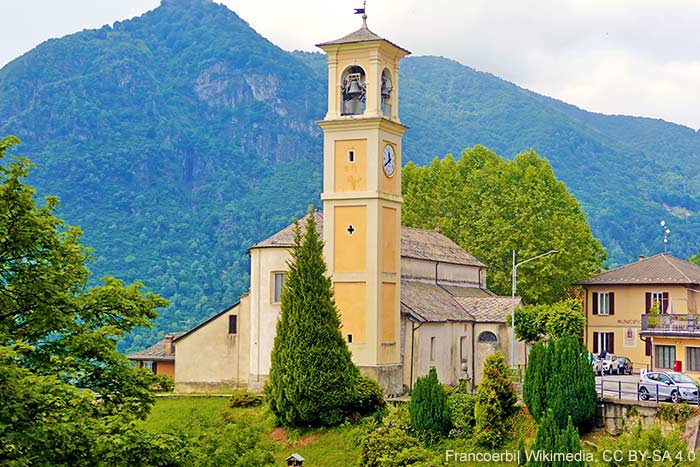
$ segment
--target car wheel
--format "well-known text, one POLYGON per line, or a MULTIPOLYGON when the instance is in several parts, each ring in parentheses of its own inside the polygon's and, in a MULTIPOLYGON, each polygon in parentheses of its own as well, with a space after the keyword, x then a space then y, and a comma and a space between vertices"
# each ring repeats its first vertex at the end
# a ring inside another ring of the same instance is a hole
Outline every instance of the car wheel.
POLYGON ((645 387, 641 387, 639 391, 639 396, 640 400, 645 401, 649 399, 649 395, 648 391, 645 387))
POLYGON ((678 392, 678 391, 673 390, 671 394, 671 400, 673 403, 677 403, 680 402, 680 396, 678 392))

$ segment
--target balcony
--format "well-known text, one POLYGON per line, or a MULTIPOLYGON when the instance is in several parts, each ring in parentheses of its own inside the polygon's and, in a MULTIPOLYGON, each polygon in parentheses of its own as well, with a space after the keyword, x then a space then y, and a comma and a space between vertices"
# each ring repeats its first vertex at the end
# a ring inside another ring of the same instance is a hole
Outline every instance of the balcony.
POLYGON ((700 338, 700 315, 656 314, 644 314, 642 317, 642 334, 646 335, 667 336, 677 336, 696 337, 700 338))

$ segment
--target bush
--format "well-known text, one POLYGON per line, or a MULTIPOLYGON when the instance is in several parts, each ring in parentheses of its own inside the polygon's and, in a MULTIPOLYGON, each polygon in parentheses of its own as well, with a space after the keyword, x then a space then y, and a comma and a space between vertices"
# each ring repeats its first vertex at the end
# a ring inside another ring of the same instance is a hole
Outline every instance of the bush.
POLYGON ((483 445, 493 448, 500 446, 505 440, 508 430, 507 420, 516 412, 517 394, 513 383, 508 376, 509 370, 502 354, 497 353, 487 357, 484 368, 484 376, 482 382, 478 387, 474 412, 478 442, 483 445))
POLYGON ((175 384, 173 378, 169 376, 165 375, 154 375, 154 381, 153 389, 157 392, 173 392, 175 384))
POLYGON ((232 395, 229 402, 230 407, 235 408, 240 407, 244 408, 248 407, 252 407, 261 405, 263 401, 263 395, 256 393, 252 393, 242 390, 244 391, 235 391, 232 395))
POLYGON ((444 388, 438 379, 435 368, 432 368, 429 374, 423 377, 417 379, 411 395, 409 406, 409 410, 411 425, 414 429, 420 432, 426 432, 438 434, 442 434, 446 433, 449 427, 449 416, 447 410, 447 399, 444 388))
POLYGON ((587 430, 591 428, 596 409, 597 395, 593 370, 588 361, 586 349, 576 336, 565 336, 545 344, 541 343, 532 348, 523 386, 523 398, 533 417, 539 422, 548 409, 552 410, 558 427, 563 429, 566 425, 570 415, 574 425, 581 430, 587 430))
POLYGON ((471 434, 476 423, 474 413, 474 409, 476 401, 476 397, 471 395, 460 393, 454 393, 447 398, 447 407, 451 426, 450 437, 459 437, 471 434))
POLYGON ((378 409, 384 407, 386 403, 383 396, 383 390, 377 381, 369 377, 360 377, 357 382, 357 400, 355 408, 361 415, 365 415, 373 413, 378 409))
POLYGON ((368 433, 360 439, 361 457, 360 465, 367 467, 401 467, 405 466, 422 467, 440 466, 440 457, 420 446, 419 440, 410 434, 410 428, 409 415, 405 407, 391 408, 382 424, 372 424, 368 433))

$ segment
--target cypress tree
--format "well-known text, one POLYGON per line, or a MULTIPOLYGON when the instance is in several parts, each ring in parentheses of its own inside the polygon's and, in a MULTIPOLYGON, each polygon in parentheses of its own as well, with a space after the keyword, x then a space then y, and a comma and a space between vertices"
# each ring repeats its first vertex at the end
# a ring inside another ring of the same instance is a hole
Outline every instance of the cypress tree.
POLYGON ((447 396, 444 389, 438 379, 435 368, 431 368, 429 374, 416 380, 411 396, 409 407, 411 426, 418 431, 434 433, 444 433, 448 430, 450 421, 447 406, 447 396))
MULTIPOLYGON (((581 451, 581 440, 578 431, 574 425, 571 417, 568 417, 567 423, 565 429, 561 431, 558 437, 558 446, 557 451, 561 453, 567 453, 576 454, 581 451)), ((565 462, 563 461, 558 464, 562 467, 584 467, 585 463, 582 459, 580 460, 573 460, 565 462)))
POLYGON ((341 423, 355 404, 357 396, 356 384, 359 377, 359 371, 352 361, 350 352, 340 332, 341 321, 332 297, 331 280, 326 274, 327 270, 323 255, 323 243, 320 239, 313 211, 310 209, 303 234, 298 221, 294 227, 294 240, 289 267, 281 297, 281 312, 271 358, 270 378, 265 391, 271 410, 283 426, 332 426, 341 423))
POLYGON ((531 447, 531 457, 527 464, 528 467, 548 467, 552 466, 552 462, 543 459, 542 454, 547 454, 557 452, 559 435, 560 431, 557 426, 554 415, 551 410, 544 413, 538 428, 534 443, 531 447))

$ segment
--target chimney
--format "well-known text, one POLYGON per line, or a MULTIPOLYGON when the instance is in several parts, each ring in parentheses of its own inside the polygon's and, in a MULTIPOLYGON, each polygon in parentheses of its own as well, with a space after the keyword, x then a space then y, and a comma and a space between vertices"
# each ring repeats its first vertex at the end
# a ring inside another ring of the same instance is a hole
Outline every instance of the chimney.
POLYGON ((640 254, 638 257, 638 261, 641 261, 645 259, 645 256, 640 254))
POLYGON ((165 354, 166 356, 170 356, 174 354, 173 337, 172 335, 167 335, 165 338, 165 354))

